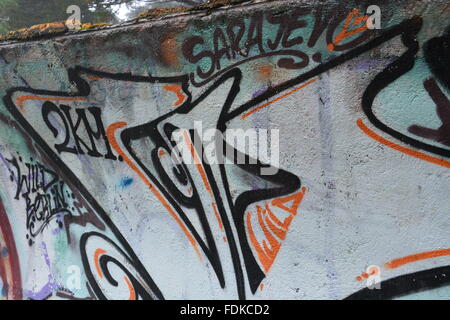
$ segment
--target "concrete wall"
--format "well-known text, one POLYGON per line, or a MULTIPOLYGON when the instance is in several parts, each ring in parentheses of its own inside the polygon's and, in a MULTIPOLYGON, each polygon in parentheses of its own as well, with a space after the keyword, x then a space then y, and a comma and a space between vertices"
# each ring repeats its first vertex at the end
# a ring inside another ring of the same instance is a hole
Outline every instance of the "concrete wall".
POLYGON ((1 297, 9 299, 66 299, 77 298, 238 299, 449 298, 450 260, 450 154, 449 7, 446 1, 328 1, 253 1, 214 9, 157 17, 150 21, 45 38, 0 44, 0 261, 1 297), (210 128, 222 133, 237 129, 279 132, 270 139, 273 152, 279 140, 279 163, 271 174, 262 174, 270 159, 261 155, 257 162, 241 164, 232 155, 223 163, 176 161, 170 157, 175 146, 171 133, 178 128, 184 129, 185 144, 202 141, 189 149, 199 160, 202 148, 218 146, 203 134, 210 128), (367 7, 375 4, 381 8, 381 29, 367 29, 367 7))

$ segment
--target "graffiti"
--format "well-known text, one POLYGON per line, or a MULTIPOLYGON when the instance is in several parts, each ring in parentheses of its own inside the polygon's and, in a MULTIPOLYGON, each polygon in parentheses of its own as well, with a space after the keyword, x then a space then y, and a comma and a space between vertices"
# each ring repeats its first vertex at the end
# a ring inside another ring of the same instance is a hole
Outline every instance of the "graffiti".
POLYGON ((444 195, 450 166, 450 111, 448 92, 448 32, 432 33, 428 16, 418 9, 416 14, 389 15, 382 28, 369 28, 364 6, 315 4, 306 6, 298 4, 277 10, 257 10, 216 21, 204 31, 202 22, 187 22, 184 30, 159 37, 163 51, 170 46, 163 59, 178 63, 154 63, 150 43, 113 41, 118 46, 94 59, 88 48, 98 40, 94 31, 80 51, 59 67, 58 77, 46 86, 35 82, 37 71, 17 71, 28 81, 5 88, 0 120, 22 140, 13 140, 6 134, 0 136, 4 170, 0 170, 1 195, 5 206, 0 208, 0 248, 7 247, 7 259, 0 260, 0 277, 7 299, 163 299, 213 296, 220 298, 285 297, 357 299, 393 298, 448 286, 448 257, 446 225, 449 207, 444 195), (246 149, 245 142, 251 132, 265 133, 276 129, 278 134, 255 140, 256 145, 279 151, 276 158, 246 149), (22 261, 15 242, 24 240, 37 257, 22 261), (39 263, 44 276, 23 277, 22 270, 39 263), (425 227, 431 240, 418 243, 412 240, 425 227), (136 51, 149 53, 143 59, 136 51), (244 144, 234 144, 230 135, 244 144))
MULTIPOLYGON (((325 31, 327 44, 330 51, 342 51, 350 49, 367 40, 370 34, 363 31, 369 30, 366 23, 368 16, 359 16, 359 9, 353 9, 346 15, 349 10, 341 5, 331 7, 321 6, 313 11, 309 8, 305 7, 286 12, 271 15, 255 14, 251 18, 247 28, 244 19, 235 19, 229 22, 226 27, 217 27, 212 34, 212 43, 210 51, 204 38, 200 36, 193 36, 184 40, 182 48, 183 55, 188 62, 198 65, 196 69, 196 75, 204 81, 199 83, 194 80, 194 74, 190 75, 192 84, 198 86, 205 83, 206 79, 211 79, 228 70, 244 63, 258 59, 275 56, 286 56, 278 59, 277 66, 281 68, 298 70, 306 68, 310 63, 310 58, 306 52, 319 45, 318 40, 325 31), (315 19, 307 42, 305 35, 295 36, 298 30, 308 30, 307 15, 312 15, 315 19), (274 38, 267 38, 265 31, 266 28, 277 29, 274 38), (345 39, 359 33, 363 34, 349 42, 341 43, 345 39), (345 24, 342 30, 334 36, 344 18, 345 24), (224 69, 222 60, 225 56, 228 66, 224 69), (296 48, 302 44, 307 46, 303 51, 296 48), (208 69, 201 66, 208 65, 208 69), (197 47, 203 48, 200 52, 197 47), (358 24, 363 26, 355 28, 358 24)), ((312 55, 313 62, 322 63, 322 55, 319 51, 312 55)))
POLYGON ((408 131, 414 134, 425 138, 434 140, 438 142, 447 146, 450 146, 450 101, 441 90, 434 79, 427 79, 424 83, 424 88, 426 89, 430 96, 436 104, 436 112, 442 122, 442 126, 436 130, 416 125, 413 125, 408 128, 408 131))
MULTIPOLYGON (((168 123, 163 125, 159 124, 169 116, 165 115, 161 119, 157 119, 143 125, 128 128, 122 132, 121 139, 127 152, 121 149, 115 137, 115 131, 126 124, 122 123, 111 124, 105 132, 115 152, 121 156, 125 163, 137 173, 159 200, 169 211, 182 228, 199 254, 201 250, 212 264, 221 286, 225 286, 221 262, 206 214, 206 210, 213 211, 225 233, 225 238, 231 250, 237 275, 237 286, 240 297, 245 297, 243 280, 239 255, 236 251, 237 246, 225 209, 225 204, 218 200, 222 197, 218 190, 218 183, 212 177, 211 168, 203 161, 196 166, 203 180, 203 186, 199 186, 194 183, 191 172, 182 161, 172 168, 164 163, 164 154, 173 154, 174 141, 167 143, 171 139, 174 126, 168 123), (148 151, 152 154, 150 164, 144 164, 142 155, 134 148, 138 140, 150 139, 154 147, 148 151), (195 210, 207 240, 202 239, 199 232, 190 221, 186 209, 195 210), (210 194, 211 202, 207 210, 200 198, 199 188, 206 188, 210 194), (190 193, 184 193, 185 187, 180 188, 176 183, 189 187, 190 193), (162 134, 156 130, 160 127, 165 128, 162 134), (170 172, 177 172, 174 177, 170 172)), ((291 201, 291 198, 282 198, 300 189, 300 182, 297 177, 283 170, 271 176, 261 175, 261 169, 268 166, 256 160, 241 163, 238 159, 249 158, 223 141, 220 145, 224 148, 231 148, 236 152, 223 152, 228 156, 232 157, 231 161, 249 174, 279 187, 245 192, 234 199, 228 194, 228 204, 232 209, 233 222, 238 231, 238 236, 244 255, 251 289, 254 293, 265 276, 263 269, 267 272, 274 260, 286 231, 298 207, 305 190, 295 196, 293 207, 289 208, 282 203, 291 201), (281 222, 271 210, 272 219, 279 224, 278 228, 271 224, 281 239, 276 241, 268 232, 265 224, 259 224, 265 232, 272 249, 267 248, 266 240, 263 240, 264 251, 255 241, 253 231, 251 231, 253 246, 257 246, 259 262, 253 255, 251 245, 248 240, 246 223, 251 230, 250 214, 245 217, 247 207, 259 201, 279 198, 271 204, 292 214, 281 222), (260 262, 264 268, 259 267, 260 262)), ((111 78, 118 80, 144 81, 144 78, 136 78, 125 75, 113 75, 79 68, 71 73, 74 80, 77 73, 87 72, 96 77, 104 79, 111 78)), ((208 95, 205 95, 192 103, 190 98, 182 105, 177 107, 173 113, 184 113, 200 104, 208 95)), ((228 78, 234 79, 236 86, 241 76, 236 68, 217 81, 209 90, 209 94, 228 78)), ((136 287, 137 282, 128 277, 136 296, 143 296, 143 288, 136 287)), ((222 186, 229 190, 224 164, 221 162, 222 186)), ((180 81, 184 78, 166 79, 158 78, 158 82, 167 81, 180 81)), ((218 123, 217 130, 225 132, 225 125, 218 123)), ((42 109, 45 110, 49 105, 43 98, 42 109)), ((80 78, 78 82, 80 88, 87 88, 80 78)), ((186 137, 188 142, 193 141, 193 132, 186 137)), ((94 286, 94 291, 99 295, 100 289, 94 286)), ((50 148, 48 144, 43 144, 42 149, 50 148)), ((46 122, 46 115, 44 111, 42 121, 46 122)), ((157 79, 145 78, 150 83, 157 79)), ((39 95, 42 93, 34 90, 32 94, 39 95)), ((51 98, 56 102, 60 98, 51 98)), ((66 166, 63 171, 70 171, 66 166)), ((52 158, 57 155, 50 153, 52 158)), ((83 97, 83 90, 79 93, 83 97)), ((229 106, 224 106, 225 111, 229 106)), ((150 297, 147 293, 144 297, 150 297)))
POLYGON ((380 290, 381 288, 381 270, 379 266, 373 265, 366 268, 366 272, 364 272, 359 276, 355 277, 357 281, 363 281, 363 279, 366 279, 366 284, 367 288, 372 290, 375 289, 380 290))
MULTIPOLYGON (((35 242, 32 240, 55 220, 57 226, 57 230, 65 227, 68 232, 70 224, 74 223, 84 225, 88 223, 95 225, 101 229, 103 229, 102 223, 90 215, 79 201, 76 196, 60 177, 52 170, 31 158, 29 162, 23 160, 21 156, 4 159, 9 163, 8 169, 10 173, 10 180, 16 185, 15 198, 17 200, 24 199, 26 207, 26 224, 27 232, 26 237, 30 246, 35 242)), ((71 234, 67 233, 69 243, 71 234)))
MULTIPOLYGON (((415 125, 409 126, 408 131, 418 136, 434 140, 446 146, 450 146, 450 100, 440 88, 435 79, 431 78, 424 81, 424 87, 436 105, 436 112, 443 124, 437 129, 433 129, 415 125)), ((448 52, 450 45, 450 30, 442 37, 440 37, 429 40, 425 45, 425 53, 426 59, 433 73, 445 87, 450 88, 450 80, 448 76, 448 52)))
POLYGON ((5 160, 11 164, 10 173, 10 178, 16 185, 15 200, 23 198, 26 204, 26 211, 27 215, 26 222, 28 232, 27 237, 30 247, 33 243, 33 238, 44 230, 53 219, 58 219, 58 227, 63 228, 63 215, 71 213, 68 200, 74 196, 64 189, 65 183, 60 180, 56 173, 30 158, 30 162, 24 161, 20 155, 18 158, 14 157, 5 160))
MULTIPOLYGON (((407 293, 421 290, 443 286, 447 285, 446 274, 448 267, 436 268, 401 276, 388 280, 382 281, 379 276, 381 272, 380 267, 376 266, 371 266, 367 268, 367 272, 357 277, 357 281, 361 281, 363 278, 367 279, 368 288, 359 291, 351 295, 346 299, 388 299, 403 295, 407 293), (373 287, 379 289, 372 291, 373 287)), ((423 260, 450 255, 450 249, 437 250, 419 253, 400 258, 395 259, 385 263, 384 268, 386 270, 398 268, 404 265, 418 261, 423 260)))
POLYGON ((432 72, 442 83, 444 85, 448 88, 450 87, 450 80, 448 70, 448 54, 450 39, 450 27, 447 27, 446 31, 445 31, 443 36, 434 38, 427 41, 427 42, 424 46, 424 51, 426 60, 429 65, 432 72))
MULTIPOLYGON (((408 39, 404 39, 405 44, 409 46, 409 50, 399 59, 392 65, 376 76, 366 89, 362 101, 362 106, 365 113, 374 126, 401 141, 420 149, 442 156, 450 157, 450 150, 440 146, 420 141, 399 131, 387 125, 376 116, 372 107, 376 96, 390 84, 413 68, 415 60, 415 56, 419 49, 417 41, 412 37, 408 39)), ((439 88, 433 79, 424 80, 424 88, 436 104, 437 113, 442 121, 442 125, 439 129, 435 130, 416 125, 412 125, 407 129, 410 133, 440 142, 445 145, 447 144, 448 99, 439 88)), ((433 54, 428 51, 428 59, 432 65, 431 70, 436 70, 436 65, 449 59, 444 55, 432 58, 433 54)), ((441 70, 437 72, 438 77, 442 79, 441 70)), ((444 78, 443 84, 448 86, 447 80, 444 78)))
POLYGON ((55 147, 58 152, 68 152, 76 154, 85 154, 85 150, 89 156, 98 157, 102 157, 103 156, 98 150, 94 139, 98 140, 103 139, 106 150, 106 154, 104 154, 104 158, 114 160, 118 160, 112 153, 110 145, 105 135, 105 130, 101 118, 101 112, 99 108, 93 107, 87 109, 76 109, 75 112, 78 117, 75 123, 75 125, 71 115, 72 114, 70 106, 62 105, 58 108, 55 104, 47 100, 42 107, 42 114, 45 122, 56 138, 59 134, 58 129, 55 128, 50 119, 50 115, 57 115, 64 125, 65 135, 64 142, 60 144, 56 144, 55 147), (77 132, 82 123, 90 142, 90 146, 81 138, 77 132), (90 113, 94 119, 97 127, 96 132, 92 129, 89 123, 86 111, 90 113), (75 143, 75 145, 70 147, 68 146, 71 141, 72 136, 75 143))

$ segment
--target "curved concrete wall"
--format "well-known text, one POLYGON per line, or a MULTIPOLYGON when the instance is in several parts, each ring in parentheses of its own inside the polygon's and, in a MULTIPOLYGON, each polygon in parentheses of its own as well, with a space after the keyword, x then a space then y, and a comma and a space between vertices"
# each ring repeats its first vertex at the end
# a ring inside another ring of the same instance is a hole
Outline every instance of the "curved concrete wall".
POLYGON ((0 273, 2 296, 8 299, 236 299, 449 298, 450 260, 450 182, 449 21, 450 9, 446 1, 341 2, 331 1, 249 2, 208 11, 167 16, 133 24, 0 45, 0 244, 0 273), (238 143, 258 136, 257 153, 226 141, 228 132, 236 135, 238 143), (232 152, 220 157, 224 140, 232 152), (375 4, 381 11, 366 9, 375 4))

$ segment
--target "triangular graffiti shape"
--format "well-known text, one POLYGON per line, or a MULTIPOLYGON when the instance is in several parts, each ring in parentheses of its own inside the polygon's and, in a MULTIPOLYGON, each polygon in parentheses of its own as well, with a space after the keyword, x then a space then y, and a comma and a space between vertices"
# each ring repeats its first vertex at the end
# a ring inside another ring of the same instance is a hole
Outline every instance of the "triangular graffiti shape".
POLYGON ((272 206, 275 206, 288 212, 293 215, 296 215, 297 213, 298 208, 306 192, 306 188, 304 187, 303 187, 300 192, 284 197, 275 199, 271 201, 272 206))
POLYGON ((295 194, 273 200, 271 204, 289 212, 289 216, 281 220, 271 209, 268 202, 263 209, 260 205, 256 205, 256 219, 259 223, 257 224, 252 223, 253 214, 249 211, 246 216, 246 223, 248 230, 248 235, 251 243, 261 265, 266 274, 269 272, 281 248, 282 242, 286 237, 286 235, 301 202, 306 192, 306 188, 302 187, 301 191, 295 194), (264 235, 264 239, 261 242, 256 235, 255 228, 258 226, 262 232, 260 233, 264 235), (289 208, 284 204, 292 202, 292 206, 289 208))

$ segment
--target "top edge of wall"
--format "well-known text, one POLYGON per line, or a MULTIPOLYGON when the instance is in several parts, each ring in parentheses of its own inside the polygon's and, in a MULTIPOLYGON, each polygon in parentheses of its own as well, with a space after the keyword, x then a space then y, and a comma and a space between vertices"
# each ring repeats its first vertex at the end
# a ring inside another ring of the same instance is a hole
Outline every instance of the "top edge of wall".
POLYGON ((141 13, 137 17, 125 22, 117 24, 97 23, 99 24, 86 23, 82 24, 80 29, 76 30, 72 30, 68 29, 64 22, 54 22, 41 24, 30 27, 12 31, 0 36, 0 47, 27 43, 57 38, 83 35, 103 31, 129 27, 146 23, 152 23, 174 19, 183 18, 190 18, 201 16, 207 16, 213 13, 245 8, 257 5, 266 4, 289 4, 310 3, 308 4, 323 2, 323 0, 212 0, 210 2, 193 7, 159 8, 148 10, 141 13))

